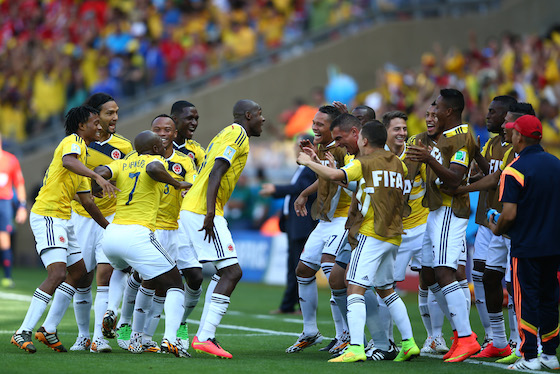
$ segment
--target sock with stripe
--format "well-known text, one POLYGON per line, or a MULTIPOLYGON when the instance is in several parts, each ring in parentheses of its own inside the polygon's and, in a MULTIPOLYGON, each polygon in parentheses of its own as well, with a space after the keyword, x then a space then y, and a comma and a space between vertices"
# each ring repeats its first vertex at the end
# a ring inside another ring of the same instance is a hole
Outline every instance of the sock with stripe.
POLYGON ((149 313, 147 316, 144 328, 143 335, 143 344, 148 341, 152 340, 154 334, 160 321, 161 315, 164 309, 164 304, 167 297, 163 297, 154 295, 152 305, 149 313))
POLYGON ((382 298, 377 294, 376 294, 378 305, 378 322, 382 330, 386 332, 388 339, 393 340, 394 342, 393 325, 393 321, 391 317, 391 314, 386 304, 382 298))
POLYGON ((487 307, 485 299, 485 294, 483 282, 483 272, 474 270, 471 272, 474 288, 475 304, 478 311, 479 316, 486 335, 490 338, 492 337, 492 330, 490 326, 490 321, 488 315, 487 307))
MULTIPOLYGON (((141 282, 137 282, 131 274, 128 278, 124 291, 121 314, 120 318, 116 326, 119 327, 123 324, 131 324, 135 303, 137 295, 141 282)), ((116 313, 117 309, 111 309, 116 313)))
POLYGON ((468 281, 469 280, 465 279, 458 282, 465 296, 466 303, 467 309, 467 313, 470 314, 470 310, 472 302, 471 298, 471 294, 468 281))
POLYGON ((517 319, 515 310, 512 296, 508 294, 508 316, 510 332, 510 340, 516 342, 519 340, 519 336, 517 324, 517 319))
POLYGON ((445 315, 442 309, 437 301, 435 296, 431 290, 428 290, 428 307, 430 315, 432 335, 433 337, 442 336, 442 332, 445 315))
POLYGON ((73 300, 74 311, 77 325, 78 325, 78 335, 90 338, 90 333, 89 329, 90 321, 91 308, 93 299, 92 298, 91 286, 85 288, 77 288, 73 300))
POLYGON ((388 331, 382 327, 379 314, 379 306, 377 294, 370 288, 365 291, 364 295, 366 308, 366 325, 370 333, 372 339, 374 340, 376 348, 387 351, 390 348, 388 331))
POLYGON ((2 265, 4 272, 4 277, 8 279, 12 279, 12 270, 13 254, 11 248, 7 248, 9 249, 1 249, 0 252, 2 265))
POLYGON ((457 331, 459 338, 470 336, 472 332, 467 311, 464 294, 458 282, 454 281, 442 288, 441 291, 445 298, 449 312, 457 331))
POLYGON ((76 291, 76 289, 69 284, 63 281, 57 288, 55 292, 53 297, 53 301, 51 307, 43 324, 43 326, 47 332, 56 332, 57 327, 61 321, 76 291))
POLYGON ((48 304, 51 300, 52 296, 45 292, 37 288, 34 293, 29 307, 25 317, 22 324, 18 330, 18 333, 25 331, 33 331, 33 330, 46 309, 48 304))
POLYGON ((429 290, 424 290, 419 287, 418 296, 418 305, 421 318, 427 333, 427 337, 433 337, 432 330, 432 326, 428 304, 428 298, 429 290))
POLYGON ((107 309, 115 312, 116 313, 121 303, 123 296, 124 289, 126 284, 127 274, 120 270, 114 269, 111 276, 109 284, 108 301, 107 309))
POLYGON ((202 292, 202 287, 196 290, 192 290, 185 282, 184 289, 184 293, 185 297, 184 304, 184 308, 185 310, 182 318, 182 322, 186 322, 188 318, 198 303, 202 292))
POLYGON ((213 293, 207 316, 198 339, 201 342, 209 340, 210 338, 214 338, 216 329, 226 312, 230 302, 230 297, 221 294, 213 293))
POLYGON ((348 320, 349 329, 350 335, 350 344, 354 345, 360 345, 364 343, 364 330, 366 318, 366 310, 365 299, 363 295, 353 294, 348 296, 347 300, 348 320))
POLYGON ((411 324, 408 316, 406 307, 404 303, 397 293, 393 291, 393 293, 386 297, 381 300, 386 304, 389 311, 392 319, 395 323, 401 335, 402 341, 407 340, 413 337, 411 324))
POLYGON ((93 339, 102 338, 102 324, 104 315, 107 310, 109 290, 109 286, 98 286, 96 291, 96 295, 94 303, 94 322, 93 339))
POLYGON ((506 334, 504 318, 503 312, 496 313, 488 313, 489 319, 491 324, 493 344, 496 348, 501 349, 506 347, 508 343, 506 334))
MULTIPOLYGON (((428 286, 441 310, 447 318, 451 324, 452 330, 456 330, 454 319, 451 317, 447 302, 445 297, 442 292, 442 288, 436 282, 435 284, 428 286)), ((436 333, 434 326, 434 322, 432 322, 432 331, 435 335, 436 333)), ((433 314, 431 312, 432 320, 433 318, 433 314)), ((431 307, 430 310, 432 312, 431 307)))
POLYGON ((136 297, 133 314, 132 327, 132 332, 137 332, 141 333, 143 332, 147 316, 151 308, 155 290, 151 290, 140 286, 136 297))
POLYGON ((184 290, 179 288, 169 288, 166 294, 164 306, 165 314, 166 315, 165 324, 164 338, 168 339, 171 342, 175 342, 177 338, 177 331, 180 325, 184 311, 184 290))
POLYGON ((308 278, 298 277, 297 278, 298 285, 300 308, 302 312, 303 320, 303 332, 305 336, 314 336, 318 331, 316 316, 318 301, 318 291, 315 276, 308 278))
POLYGON ((211 298, 214 290, 216 286, 220 279, 220 275, 214 274, 211 279, 206 291, 205 298, 204 306, 196 336, 198 337, 202 331, 202 327, 205 321, 209 308, 211 302, 211 298))

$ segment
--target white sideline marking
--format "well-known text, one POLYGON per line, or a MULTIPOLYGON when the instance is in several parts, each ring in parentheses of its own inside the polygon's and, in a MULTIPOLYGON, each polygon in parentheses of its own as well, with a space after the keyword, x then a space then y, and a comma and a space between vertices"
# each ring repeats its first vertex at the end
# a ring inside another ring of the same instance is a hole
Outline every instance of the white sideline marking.
POLYGON ((32 296, 22 295, 21 294, 9 293, 1 292, 0 290, 0 299, 11 300, 16 301, 31 302, 32 298, 32 296))

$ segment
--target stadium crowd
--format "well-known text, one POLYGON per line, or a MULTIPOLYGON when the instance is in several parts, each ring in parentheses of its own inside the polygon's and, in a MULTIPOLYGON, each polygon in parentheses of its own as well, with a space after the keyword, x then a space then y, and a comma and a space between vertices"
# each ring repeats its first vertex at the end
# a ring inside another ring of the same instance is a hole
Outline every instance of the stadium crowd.
POLYGON ((296 1, 184 1, 162 0, 122 1, 89 0, 85 1, 65 0, 45 1, 27 0, 23 1, 5 1, 0 4, 0 88, 0 114, 1 130, 6 139, 14 139, 20 142, 56 124, 69 109, 84 101, 90 93, 106 92, 118 98, 131 97, 148 88, 183 77, 192 78, 230 62, 238 61, 270 48, 274 48, 298 39, 304 34, 337 24, 363 14, 371 5, 368 1, 329 0, 312 2, 296 1))

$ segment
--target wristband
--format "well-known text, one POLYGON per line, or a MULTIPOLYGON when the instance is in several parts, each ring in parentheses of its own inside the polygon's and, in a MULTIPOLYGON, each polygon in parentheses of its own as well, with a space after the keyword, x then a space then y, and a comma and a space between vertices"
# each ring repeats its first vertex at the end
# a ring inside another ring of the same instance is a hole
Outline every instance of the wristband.
POLYGON ((26 208, 27 206, 26 202, 25 201, 21 202, 23 201, 19 201, 19 207, 17 208, 26 208))

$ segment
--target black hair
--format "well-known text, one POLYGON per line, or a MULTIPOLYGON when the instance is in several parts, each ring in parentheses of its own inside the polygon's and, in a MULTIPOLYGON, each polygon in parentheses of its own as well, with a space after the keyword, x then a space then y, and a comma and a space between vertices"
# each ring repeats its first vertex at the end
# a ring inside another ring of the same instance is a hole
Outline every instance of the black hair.
POLYGON ((331 122, 335 120, 341 113, 339 109, 331 105, 323 105, 317 110, 320 112, 324 113, 328 115, 331 122))
POLYGON ((392 120, 396 118, 400 118, 407 122, 408 118, 408 117, 404 112, 400 111, 392 111, 385 113, 383 116, 382 121, 385 127, 388 129, 391 121, 392 120))
POLYGON ((463 95, 460 91, 451 88, 448 88, 440 90, 440 94, 448 108, 451 108, 457 116, 461 116, 462 112, 464 109, 465 103, 463 95))
POLYGON ((528 115, 537 116, 533 107, 530 103, 522 102, 517 102, 510 111, 511 113, 516 114, 524 115, 528 115))
POLYGON ((361 130, 362 137, 367 139, 370 144, 375 147, 383 148, 386 142, 387 138, 387 131, 385 127, 381 122, 377 120, 373 120, 368 122, 364 124, 361 130))
POLYGON ((347 113, 343 113, 335 118, 332 122, 330 126, 330 130, 332 131, 337 127, 346 132, 350 131, 352 127, 356 127, 359 130, 361 127, 361 122, 356 117, 352 115, 347 113))
POLYGON ((79 128, 79 124, 83 124, 87 123, 89 119, 91 114, 99 114, 99 111, 95 108, 86 105, 82 105, 77 107, 71 108, 66 115, 64 124, 66 135, 76 134, 79 128))
POLYGON ((517 101, 514 97, 507 95, 501 95, 493 98, 493 101, 498 102, 504 106, 507 112, 508 111, 512 111, 517 103, 517 101))
POLYGON ((195 107, 195 105, 189 102, 184 100, 181 100, 176 102, 172 105, 170 114, 173 115, 177 115, 181 113, 184 109, 184 108, 191 107, 195 107))
POLYGON ((101 111, 101 107, 106 103, 110 101, 115 101, 115 99, 111 96, 105 93, 95 93, 89 97, 83 105, 89 106, 98 110, 99 111, 101 111))
POLYGON ((161 118, 167 118, 171 119, 174 124, 176 125, 176 121, 169 115, 165 114, 160 114, 155 117, 154 118, 151 122, 152 125, 156 119, 161 118))
POLYGON ((376 118, 376 113, 374 109, 366 105, 359 105, 352 110, 354 110, 358 109, 359 110, 366 110, 366 116, 368 117, 368 121, 371 120, 375 120, 376 118))

